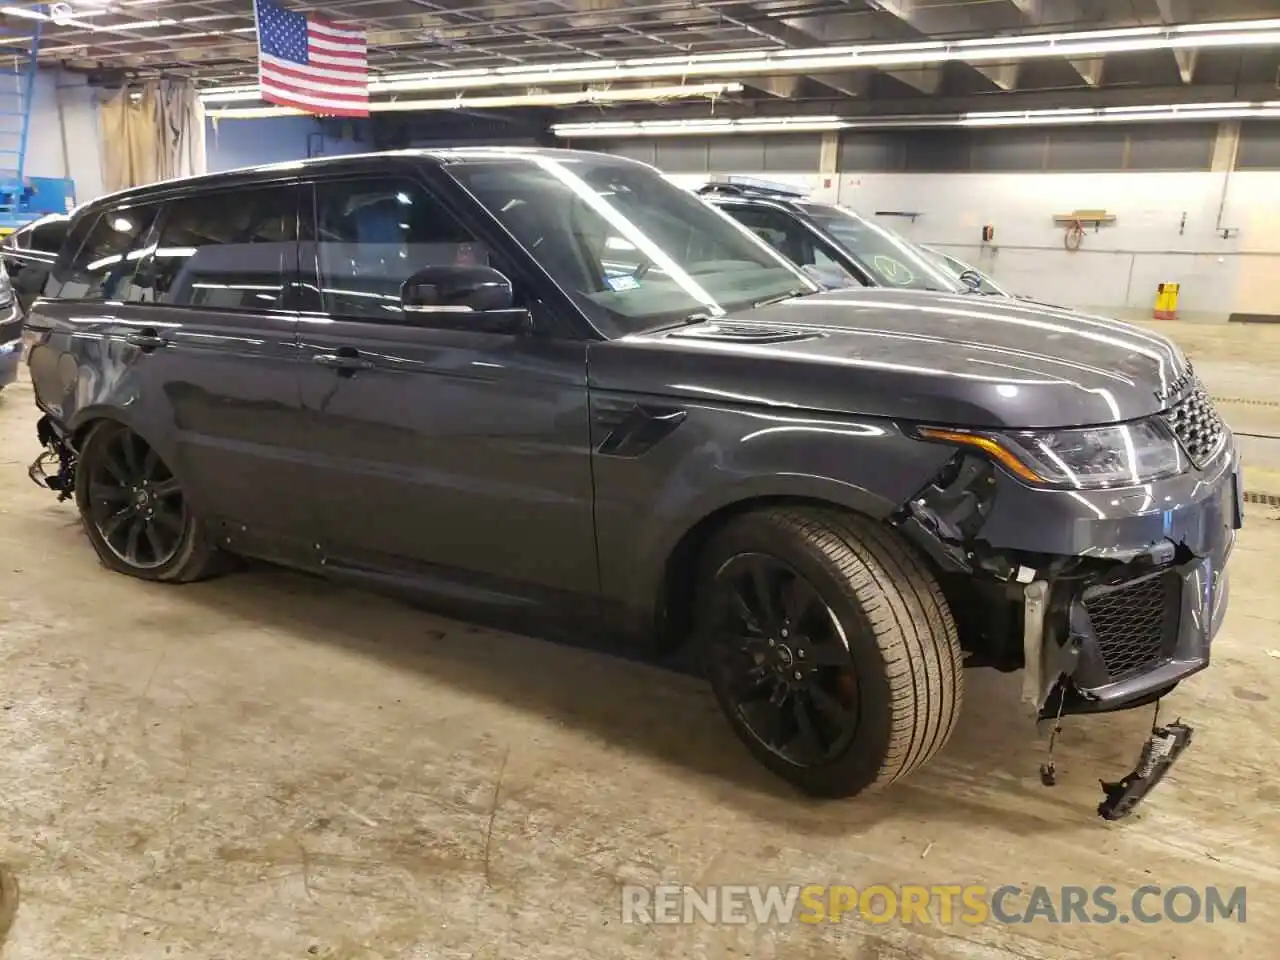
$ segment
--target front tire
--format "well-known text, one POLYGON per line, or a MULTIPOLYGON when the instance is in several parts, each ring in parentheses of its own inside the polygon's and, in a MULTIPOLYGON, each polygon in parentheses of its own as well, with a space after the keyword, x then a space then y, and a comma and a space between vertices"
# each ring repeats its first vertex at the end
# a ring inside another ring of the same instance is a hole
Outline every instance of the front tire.
POLYGON ((88 537, 105 567, 145 580, 180 583, 203 579, 220 571, 222 555, 212 545, 203 523, 193 512, 177 478, 145 440, 122 424, 106 420, 94 426, 79 451, 75 488, 76 500, 88 537))
POLYGON ((927 763, 946 744, 960 713, 963 693, 960 650, 955 623, 937 582, 918 557, 888 529, 868 519, 834 510, 798 507, 765 510, 740 516, 714 537, 704 553, 699 586, 699 636, 712 689, 739 738, 767 768, 810 794, 825 797, 845 797, 893 783, 927 763))

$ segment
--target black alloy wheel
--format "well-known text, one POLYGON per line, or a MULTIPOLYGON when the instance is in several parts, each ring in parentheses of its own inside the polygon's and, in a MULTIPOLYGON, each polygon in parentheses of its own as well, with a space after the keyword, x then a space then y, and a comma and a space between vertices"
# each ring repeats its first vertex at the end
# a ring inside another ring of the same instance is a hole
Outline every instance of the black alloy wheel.
POLYGON ((709 669, 716 671, 743 727, 761 746, 788 763, 803 767, 819 765, 842 753, 857 733, 859 714, 859 688, 849 644, 838 618, 809 581, 784 561, 764 553, 742 553, 729 558, 716 572, 712 584, 712 626, 705 640, 709 669))
POLYGON ((187 505, 178 481, 156 453, 141 437, 126 429, 113 431, 102 451, 87 464, 87 475, 78 479, 87 485, 89 519, 102 541, 116 557, 130 567, 141 570, 155 569, 171 562, 182 548, 187 530, 187 505))

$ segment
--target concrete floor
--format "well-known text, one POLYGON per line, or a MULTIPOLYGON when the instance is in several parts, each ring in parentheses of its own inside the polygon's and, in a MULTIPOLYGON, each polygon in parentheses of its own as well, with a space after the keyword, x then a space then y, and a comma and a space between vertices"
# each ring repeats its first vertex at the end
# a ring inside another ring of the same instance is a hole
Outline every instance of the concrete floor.
MULTIPOLYGON (((1270 956, 1280 932, 1280 853, 1274 747, 1280 716, 1280 644, 1273 574, 1280 561, 1280 513, 1254 506, 1234 559, 1234 602, 1212 666, 1166 700, 1166 716, 1181 714, 1197 727, 1197 742, 1136 818, 1114 825, 1096 819, 1097 777, 1118 777, 1132 765, 1151 712, 1068 722, 1059 742, 1060 785, 1047 790, 1036 777, 1043 743, 1016 715, 1018 678, 971 670, 965 713, 956 737, 928 771, 873 798, 822 805, 800 798, 762 773, 735 742, 701 683, 642 664, 452 622, 382 599, 265 568, 190 587, 153 587, 99 568, 70 508, 28 483, 23 468, 36 453, 29 388, 21 384, 0 395, 0 861, 19 877, 22 894, 3 960, 366 958, 847 958, 851 960, 1086 960, 1270 956), (1147 883, 1248 886, 1246 924, 896 927, 847 918, 839 925, 637 927, 619 924, 622 883, 1111 884, 1124 891, 1147 883)), ((1259 417, 1280 397, 1280 329, 1177 328, 1216 394, 1254 400, 1259 417)))

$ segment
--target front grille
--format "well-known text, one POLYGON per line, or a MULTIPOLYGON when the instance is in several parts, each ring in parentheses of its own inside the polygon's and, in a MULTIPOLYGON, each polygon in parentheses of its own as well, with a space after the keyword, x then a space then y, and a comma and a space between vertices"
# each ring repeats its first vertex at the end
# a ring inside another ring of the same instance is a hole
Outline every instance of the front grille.
POLYGON ((1194 369, 1189 363, 1174 381, 1168 384, 1165 388, 1158 392, 1158 399, 1162 402, 1179 395, 1194 379, 1194 369))
POLYGON ((1191 393, 1165 412, 1164 417, 1190 458, 1197 467, 1201 467, 1210 461, 1220 448, 1225 435, 1225 426, 1201 384, 1197 381, 1191 393))
POLYGON ((1178 612, 1178 582, 1175 576, 1166 574, 1149 578, 1123 587, 1085 594, 1084 604, 1096 637, 1099 651, 1113 682, 1143 672, 1165 657, 1166 638, 1174 634, 1178 612))

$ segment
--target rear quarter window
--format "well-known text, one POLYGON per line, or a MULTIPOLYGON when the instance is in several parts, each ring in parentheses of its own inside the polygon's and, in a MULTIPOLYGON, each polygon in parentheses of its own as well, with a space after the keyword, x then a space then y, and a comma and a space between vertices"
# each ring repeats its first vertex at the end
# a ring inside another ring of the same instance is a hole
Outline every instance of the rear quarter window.
POLYGON ((56 266, 45 286, 45 295, 62 299, 98 301, 108 299, 131 300, 130 290, 144 244, 151 231, 159 209, 158 205, 137 205, 107 209, 97 216, 75 224, 68 236, 56 266))
POLYGON ((46 224, 32 228, 23 239, 22 245, 30 249, 47 253, 58 253, 67 237, 68 229, 68 222, 64 220, 46 224))

